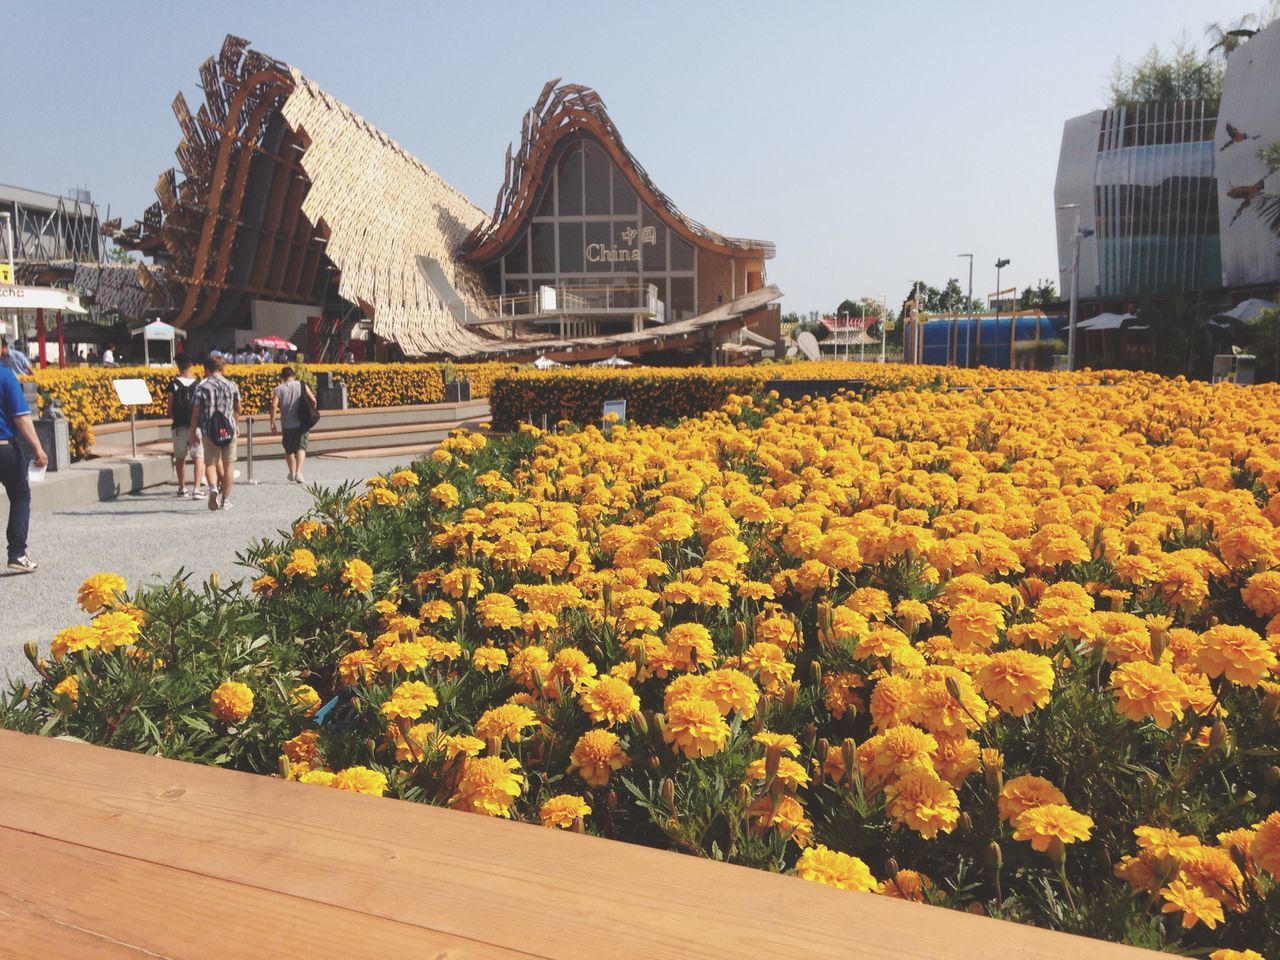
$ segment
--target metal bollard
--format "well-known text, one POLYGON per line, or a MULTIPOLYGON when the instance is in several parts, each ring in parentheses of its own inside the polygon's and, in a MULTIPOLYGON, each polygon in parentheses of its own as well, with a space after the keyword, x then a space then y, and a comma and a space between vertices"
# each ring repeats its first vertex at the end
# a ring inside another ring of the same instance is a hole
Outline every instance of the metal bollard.
POLYGON ((247 419, 247 483, 251 484, 255 483, 253 470, 254 462, 254 417, 250 415, 247 419))

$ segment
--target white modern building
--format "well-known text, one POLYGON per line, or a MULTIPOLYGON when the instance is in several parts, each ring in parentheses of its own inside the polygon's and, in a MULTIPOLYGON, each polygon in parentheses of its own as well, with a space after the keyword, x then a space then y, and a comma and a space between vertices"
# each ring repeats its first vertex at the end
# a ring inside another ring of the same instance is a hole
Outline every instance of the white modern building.
MULTIPOLYGON (((1079 294, 1083 301, 1133 302, 1144 295, 1199 292, 1240 298, 1258 293, 1272 300, 1280 283, 1280 239, 1257 215, 1257 199, 1263 191, 1280 192, 1280 174, 1271 174, 1260 155, 1263 146, 1280 140, 1280 25, 1277 21, 1237 48, 1228 59, 1222 100, 1150 102, 1095 111, 1065 122, 1055 189, 1059 262, 1065 265, 1072 261, 1072 237, 1077 224, 1088 234, 1080 241, 1079 294)), ((1064 274, 1064 290, 1071 280, 1064 274)))

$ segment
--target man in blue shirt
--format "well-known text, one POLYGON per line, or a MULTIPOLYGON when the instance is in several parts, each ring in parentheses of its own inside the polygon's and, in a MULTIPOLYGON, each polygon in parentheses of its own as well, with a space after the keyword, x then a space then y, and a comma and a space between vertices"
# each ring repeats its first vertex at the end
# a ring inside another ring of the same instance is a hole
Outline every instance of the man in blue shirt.
POLYGON ((28 475, 28 458, 19 443, 19 437, 34 451, 36 467, 47 467, 48 459, 34 428, 30 410, 16 376, 8 366, 0 366, 0 481, 9 499, 9 513, 7 529, 8 569, 20 573, 34 572, 38 565, 27 556, 27 538, 29 526, 31 496, 28 475))
POLYGON ((7 367, 19 376, 32 374, 32 365, 25 353, 25 349, 22 340, 17 340, 11 349, 4 339, 0 337, 0 365, 7 367))

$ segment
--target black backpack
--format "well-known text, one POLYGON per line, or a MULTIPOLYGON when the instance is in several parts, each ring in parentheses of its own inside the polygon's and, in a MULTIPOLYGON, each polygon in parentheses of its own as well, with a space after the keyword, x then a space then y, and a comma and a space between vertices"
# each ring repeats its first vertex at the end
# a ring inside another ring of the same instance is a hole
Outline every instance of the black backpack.
POLYGON ((195 389, 198 381, 194 380, 189 384, 183 384, 175 378, 173 390, 172 415, 173 422, 184 425, 189 424, 192 416, 195 389))
POLYGON ((223 411, 215 411, 210 418, 208 426, 208 437, 219 447, 228 447, 236 437, 236 425, 223 411))

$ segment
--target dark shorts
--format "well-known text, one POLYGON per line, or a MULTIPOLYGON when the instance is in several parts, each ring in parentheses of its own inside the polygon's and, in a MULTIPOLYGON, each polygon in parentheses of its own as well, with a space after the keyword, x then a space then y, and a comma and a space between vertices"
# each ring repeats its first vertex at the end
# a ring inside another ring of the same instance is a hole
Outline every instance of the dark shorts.
POLYGON ((300 426, 296 428, 282 428, 282 439, 284 451, 289 455, 307 449, 308 441, 308 431, 300 426))

